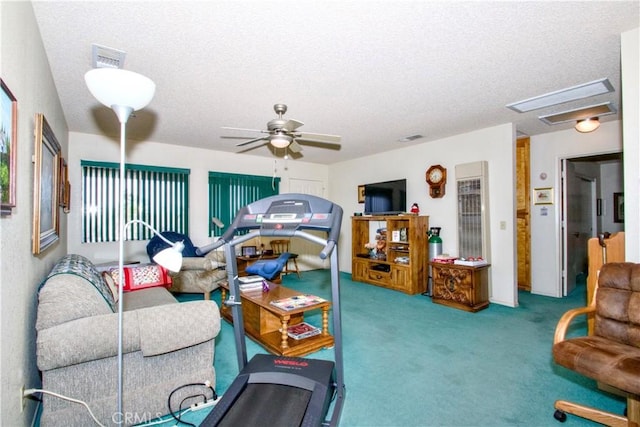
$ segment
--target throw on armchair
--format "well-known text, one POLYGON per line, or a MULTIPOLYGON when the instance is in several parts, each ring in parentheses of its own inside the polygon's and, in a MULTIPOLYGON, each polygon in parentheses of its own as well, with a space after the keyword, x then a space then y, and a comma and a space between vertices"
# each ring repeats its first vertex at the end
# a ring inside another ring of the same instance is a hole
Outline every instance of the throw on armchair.
POLYGON ((275 277, 282 271, 286 264, 290 256, 290 253, 283 253, 276 259, 263 260, 259 260, 252 264, 248 266, 245 271, 250 274, 258 275, 268 280, 271 280, 275 277))
MULTIPOLYGON (((172 280, 172 284, 168 291, 179 293, 203 293, 205 300, 210 299, 210 292, 218 288, 221 282, 226 280, 225 260, 224 253, 220 251, 212 251, 208 253, 203 257, 196 254, 196 248, 188 236, 178 233, 165 231, 161 233, 164 237, 173 242, 180 241, 184 243, 185 247, 183 251, 183 263, 180 271, 176 273, 170 273, 172 280)), ((154 255, 160 251, 170 246, 158 236, 154 236, 147 245, 146 249, 151 261, 154 255)))

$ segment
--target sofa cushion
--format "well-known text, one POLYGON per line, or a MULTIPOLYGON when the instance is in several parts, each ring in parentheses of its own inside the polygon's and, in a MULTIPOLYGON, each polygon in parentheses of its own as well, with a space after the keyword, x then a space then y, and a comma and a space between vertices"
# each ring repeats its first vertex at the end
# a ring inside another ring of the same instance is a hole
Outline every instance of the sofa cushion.
POLYGON ((114 312, 97 290, 82 277, 72 274, 57 274, 47 280, 45 286, 41 287, 38 294, 38 302, 36 326, 38 332, 73 320, 105 314, 114 314, 114 312))
POLYGON ((108 285, 104 280, 101 274, 96 268, 92 262, 85 257, 77 254, 69 254, 60 259, 53 268, 45 280, 40 286, 39 292, 46 284, 48 279, 59 274, 72 274, 80 277, 88 281, 102 296, 113 312, 116 312, 116 302, 108 285))
POLYGON ((169 291, 163 287, 152 287, 133 292, 129 292, 123 295, 123 311, 131 311, 143 308, 169 304, 174 304, 178 302, 174 296, 169 291))

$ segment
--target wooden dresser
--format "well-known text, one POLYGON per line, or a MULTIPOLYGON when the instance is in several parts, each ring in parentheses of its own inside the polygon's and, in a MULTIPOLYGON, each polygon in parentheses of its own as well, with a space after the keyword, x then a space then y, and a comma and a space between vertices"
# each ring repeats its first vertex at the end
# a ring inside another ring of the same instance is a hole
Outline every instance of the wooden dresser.
POLYGON ((443 263, 431 262, 433 282, 432 293, 432 302, 445 305, 471 312, 476 312, 489 306, 488 277, 488 270, 490 264, 475 267, 443 263))

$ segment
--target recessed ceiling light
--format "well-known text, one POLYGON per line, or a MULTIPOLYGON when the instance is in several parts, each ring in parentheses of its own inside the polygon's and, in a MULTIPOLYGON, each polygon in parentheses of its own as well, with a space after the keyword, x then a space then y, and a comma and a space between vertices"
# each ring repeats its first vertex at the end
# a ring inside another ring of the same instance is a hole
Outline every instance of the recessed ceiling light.
POLYGON ((595 117, 600 117, 616 113, 616 110, 610 102, 599 104, 574 109, 566 111, 543 116, 540 116, 539 119, 549 125, 551 125, 569 122, 575 122, 577 121, 595 117))
POLYGON ((417 134, 415 135, 407 136, 402 138, 397 141, 401 142, 409 142, 418 139, 423 138, 423 135, 417 134))
POLYGON ((568 102, 614 91, 613 87, 607 78, 601 79, 575 86, 524 100, 507 105, 506 107, 520 113, 526 112, 550 106, 568 102))

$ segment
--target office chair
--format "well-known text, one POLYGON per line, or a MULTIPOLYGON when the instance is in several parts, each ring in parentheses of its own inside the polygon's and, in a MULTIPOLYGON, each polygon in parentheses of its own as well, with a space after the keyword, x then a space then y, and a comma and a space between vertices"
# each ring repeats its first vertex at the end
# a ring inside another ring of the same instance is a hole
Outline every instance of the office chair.
POLYGON ((286 274, 290 273, 295 271, 299 279, 301 276, 297 263, 298 254, 292 253, 290 251, 290 240, 286 239, 281 239, 279 240, 270 240, 270 246, 275 254, 289 253, 290 255, 285 265, 284 272, 286 274), (292 260, 295 269, 289 269, 289 263, 292 260))
POLYGON ((592 379, 626 397, 627 401, 627 414, 624 416, 571 402, 560 400, 555 402, 556 411, 554 417, 563 423, 566 419, 566 413, 576 415, 603 424, 613 426, 640 426, 640 264, 628 263, 608 263, 603 265, 597 280, 596 288, 592 302, 589 306, 570 310, 563 315, 557 324, 552 352, 556 363, 592 379), (566 333, 573 319, 582 314, 594 314, 593 335, 573 338, 567 338, 566 333))

